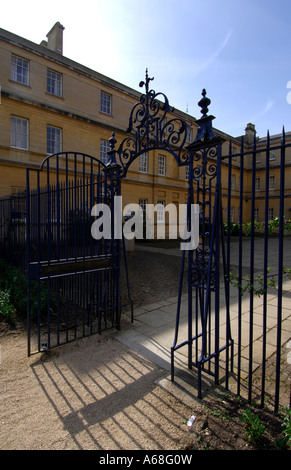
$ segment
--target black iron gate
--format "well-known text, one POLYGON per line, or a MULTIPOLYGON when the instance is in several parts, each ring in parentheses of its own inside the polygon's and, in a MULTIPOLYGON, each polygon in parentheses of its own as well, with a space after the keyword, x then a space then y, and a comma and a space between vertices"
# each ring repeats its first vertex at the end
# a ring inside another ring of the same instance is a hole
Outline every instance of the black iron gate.
POLYGON ((278 262, 275 275, 277 286, 275 291, 277 315, 277 322, 275 326, 277 342, 269 362, 275 357, 275 383, 273 393, 275 410, 278 410, 280 389, 282 346, 282 305, 284 263, 283 258, 283 234, 285 227, 284 202, 285 186, 285 155, 287 147, 284 130, 280 145, 271 149, 269 137, 265 148, 256 149, 256 135, 252 146, 245 148, 243 138, 240 150, 235 153, 231 145, 227 151, 222 152, 225 141, 223 137, 217 136, 212 127, 213 116, 207 114, 210 102, 204 89, 199 104, 203 118, 195 121, 198 127, 196 137, 190 145, 186 145, 189 126, 183 119, 171 118, 171 107, 166 96, 149 89, 150 80, 146 71, 146 81, 140 83, 146 91, 132 110, 129 122, 129 134, 115 150, 115 138, 112 142, 111 163, 116 167, 119 179, 126 177, 128 169, 134 160, 145 152, 157 149, 169 152, 175 159, 178 165, 188 168, 188 193, 186 231, 191 234, 191 205, 196 204, 200 207, 198 245, 194 250, 182 251, 181 269, 174 340, 171 350, 171 379, 175 379, 175 354, 180 348, 187 347, 188 369, 197 368, 198 397, 202 397, 202 374, 209 374, 217 384, 223 381, 228 391, 231 377, 236 385, 236 393, 241 396, 243 385, 247 390, 247 399, 251 402, 254 390, 254 380, 258 381, 258 370, 260 375, 261 389, 256 392, 263 406, 265 402, 267 359, 267 311, 269 278, 268 274, 269 186, 269 158, 271 150, 280 152, 280 189, 277 219, 278 262), (255 267, 256 187, 256 158, 260 154, 265 156, 266 172, 266 190, 263 196, 265 203, 263 252, 260 260, 261 272, 255 267), (182 290, 186 255, 188 259, 187 270, 188 305, 187 310, 187 338, 181 341, 179 336, 182 290), (238 235, 236 243, 232 245, 232 203, 235 198, 238 204, 239 219, 237 225, 238 235), (262 324, 261 333, 257 333, 257 326, 254 322, 256 294, 263 295, 262 310, 259 314, 262 324), (232 166, 235 160, 239 159, 239 190, 232 191, 232 166), (248 170, 251 175, 251 189, 244 188, 244 165, 250 155, 252 160, 248 170), (243 271, 244 243, 248 229, 250 235, 247 241, 249 245, 247 275, 243 271), (254 358, 254 330, 260 339, 259 345, 262 349, 261 358, 254 358), (246 224, 242 217, 247 197, 251 198, 251 208, 246 224), (233 256, 236 257, 236 275, 234 280, 231 273, 233 256), (242 323, 247 324, 247 348, 243 346, 242 337, 246 333, 242 323), (261 285, 261 291, 257 292, 255 287, 256 275, 261 285), (222 192, 222 167, 227 183, 222 192), (242 361, 247 360, 248 368, 242 373, 242 361), (243 312, 242 299, 247 289, 244 305, 247 315, 243 312), (237 310, 231 317, 230 307, 237 310), (233 340, 233 330, 237 340, 233 340))
POLYGON ((199 224, 199 239, 195 250, 182 251, 181 276, 178 295, 177 316, 174 343, 171 350, 171 366, 172 380, 174 380, 174 352, 184 346, 188 347, 188 365, 191 370, 193 366, 198 367, 198 396, 202 395, 202 370, 213 376, 218 384, 220 354, 225 350, 228 362, 233 360, 233 343, 230 326, 229 303, 226 303, 226 337, 222 345, 220 340, 219 321, 221 312, 220 303, 220 285, 224 285, 226 296, 228 295, 228 284, 222 217, 221 180, 221 150, 224 139, 215 135, 212 129, 213 116, 207 116, 209 100, 206 96, 206 91, 201 92, 203 96, 199 103, 203 117, 196 121, 198 130, 194 143, 186 145, 189 127, 184 119, 170 118, 171 109, 167 97, 162 93, 157 93, 149 88, 150 79, 146 71, 146 80, 139 85, 145 86, 146 92, 132 110, 129 122, 129 130, 132 134, 123 140, 116 151, 112 151, 112 163, 119 166, 119 178, 124 178, 132 162, 143 153, 156 149, 167 151, 175 158, 177 165, 187 167, 188 171, 188 190, 187 211, 185 223, 185 233, 191 233, 191 226, 194 222, 191 218, 193 204, 200 207, 199 224), (188 256, 187 271, 188 299, 188 337, 178 344, 181 299, 185 260, 188 256), (215 335, 212 341, 213 314, 213 307, 215 335), (219 269, 222 256, 222 275, 219 269), (196 326, 193 332, 194 320, 196 326))
MULTIPOLYGON (((196 121, 198 128, 194 141, 187 146, 189 126, 184 120, 173 116, 166 96, 148 88, 151 80, 146 72, 146 80, 140 84, 146 91, 132 110, 129 122, 129 134, 117 148, 114 133, 110 140, 109 164, 105 166, 93 157, 75 153, 64 153, 51 156, 44 160, 40 170, 27 170, 27 260, 28 282, 28 352, 32 351, 31 338, 32 317, 36 318, 37 340, 36 351, 45 350, 109 327, 119 326, 120 312, 120 275, 121 237, 115 237, 114 205, 116 196, 121 196, 121 182, 134 160, 144 153, 156 149, 162 149, 174 157, 178 166, 188 168, 188 191, 186 231, 191 234, 192 205, 196 204, 200 207, 199 236, 194 250, 181 251, 181 269, 174 340, 171 350, 171 376, 175 378, 174 355, 181 348, 186 347, 188 351, 188 369, 196 367, 198 371, 198 396, 202 397, 202 373, 208 373, 218 385, 222 368, 225 385, 228 390, 230 377, 235 378, 237 394, 241 395, 242 377, 242 354, 246 354, 242 346, 243 320, 242 297, 245 291, 243 269, 245 225, 250 229, 248 278, 248 357, 244 357, 248 362, 248 401, 252 399, 254 370, 258 367, 253 356, 255 292, 256 158, 259 153, 266 154, 266 188, 265 195, 264 248, 262 256, 263 273, 259 278, 262 284, 263 306, 262 318, 261 401, 263 406, 266 381, 266 351, 268 289, 268 233, 269 167, 270 143, 268 139, 266 148, 257 149, 255 138, 253 147, 246 150, 242 140, 241 151, 234 154, 231 146, 228 153, 222 154, 224 139, 215 134, 212 127, 213 116, 207 115, 210 102, 204 89, 199 103, 203 117, 196 121), (97 239, 91 236, 91 208, 100 202, 111 208, 111 233, 109 237, 97 239), (188 297, 187 314, 187 339, 179 340, 182 289, 186 256, 188 297), (252 159, 251 172, 251 188, 247 192, 251 200, 250 220, 244 224, 243 213, 245 205, 244 164, 249 155, 252 159), (231 213, 233 197, 238 201, 239 216, 237 245, 231 243, 231 213), (239 160, 239 191, 233 194, 231 180, 234 157, 239 160), (231 252, 237 246, 237 274, 235 280, 231 278, 231 252), (237 312, 236 318, 231 318, 230 307, 235 296, 237 312), (227 189, 222 192, 222 167, 227 175, 227 189), (236 341, 232 338, 234 324, 236 341)), ((282 311, 284 263, 283 256, 285 161, 286 144, 284 131, 281 144, 276 148, 280 153, 280 187, 278 215, 278 227, 277 312, 275 360, 275 410, 279 406, 282 336, 282 311)))
POLYGON ((119 278, 120 260, 120 240, 114 240, 110 233, 106 239, 93 237, 91 233, 92 222, 91 211, 96 204, 106 204, 114 210, 114 198, 116 187, 104 164, 93 157, 84 154, 67 152, 49 156, 43 162, 39 170, 27 169, 27 266, 28 288, 28 354, 47 350, 90 334, 115 326, 119 327, 120 307, 119 278))

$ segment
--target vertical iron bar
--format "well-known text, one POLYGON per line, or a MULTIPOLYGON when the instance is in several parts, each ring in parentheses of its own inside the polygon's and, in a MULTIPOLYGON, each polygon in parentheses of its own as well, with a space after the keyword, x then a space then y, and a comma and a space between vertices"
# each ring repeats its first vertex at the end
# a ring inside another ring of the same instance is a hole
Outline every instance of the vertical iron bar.
MULTIPOLYGON (((196 330, 195 328, 196 338, 197 338, 195 342, 195 356, 196 356, 195 360, 196 364, 198 364, 199 356, 199 351, 198 334, 200 326, 202 327, 203 321, 203 314, 201 309, 200 308, 200 302, 201 290, 199 286, 199 279, 197 283, 196 281, 195 296, 195 306, 196 310, 195 314, 196 330)), ((199 201, 200 193, 200 184, 198 179, 196 186, 196 202, 199 206, 199 238, 200 236, 200 199, 199 201)), ((197 253, 195 256, 197 260, 197 253)))
POLYGON ((241 355, 242 337, 242 333, 241 329, 242 325, 242 265, 242 257, 243 249, 242 251, 243 221, 243 213, 244 177, 244 141, 242 136, 241 142, 240 165, 240 200, 239 205, 240 209, 239 214, 239 248, 238 271, 238 334, 238 352, 237 375, 237 395, 240 396, 241 366, 241 355))
MULTIPOLYGON (((82 219, 82 235, 83 251, 82 249, 83 255, 83 259, 85 259, 85 244, 86 246, 85 237, 86 214, 85 207, 86 207, 85 194, 85 155, 83 155, 82 168, 82 179, 81 177, 82 185, 82 193, 81 197, 82 203, 82 211, 80 215, 81 215, 82 219)), ((86 324, 85 309, 86 287, 85 282, 86 275, 84 272, 82 275, 82 313, 83 331, 83 335, 85 335, 85 328, 86 324)))
MULTIPOLYGON (((188 274, 187 272, 188 292, 188 367, 191 371, 192 367, 192 311, 193 307, 192 292, 192 278, 193 256, 193 250, 188 250, 188 274)), ((194 202, 193 197, 193 153, 191 150, 189 157, 189 174, 188 195, 189 205, 187 208, 187 214, 186 218, 188 226, 188 231, 191 232, 191 207, 194 202)))
MULTIPOLYGON (((38 224, 37 231, 37 252, 38 268, 40 265, 40 252, 41 236, 40 232, 41 224, 41 220, 40 199, 40 175, 38 170, 37 175, 37 226, 38 224)), ((40 326, 41 322, 40 313, 40 279, 38 282, 38 303, 37 320, 38 342, 38 351, 40 351, 40 326)))
MULTIPOLYGON (((216 222, 216 227, 215 234, 216 232, 215 249, 215 383, 218 384, 219 382, 219 319, 220 297, 220 218, 218 215, 216 222)), ((222 146, 218 145, 217 150, 217 174, 216 178, 217 190, 218 214, 220 214, 222 201, 221 200, 222 195, 221 194, 221 147, 222 146)))
POLYGON ((267 290, 268 282, 267 284, 268 266, 268 223, 269 201, 269 171, 270 149, 270 143, 269 132, 268 130, 267 137, 266 158, 266 162, 265 166, 266 170, 265 181, 265 211, 264 244, 264 262, 263 275, 264 281, 263 288, 264 286, 263 303, 263 330, 262 359, 262 363, 261 402, 261 407, 265 406, 264 405, 265 393, 265 385, 266 363, 266 344, 267 322, 267 290))
POLYGON ((57 167, 56 168, 56 179, 57 177, 56 186, 56 199, 57 209, 56 213, 57 225, 57 258, 59 261, 60 257, 60 191, 59 172, 59 155, 57 155, 56 158, 57 167))
MULTIPOLYGON (((48 218, 47 222, 48 238, 47 236, 48 244, 48 264, 50 264, 51 260, 51 246, 52 242, 51 231, 51 224, 52 220, 51 205, 52 201, 51 201, 50 178, 50 162, 48 158, 47 163, 47 185, 48 209, 47 218, 48 218)), ((46 282, 47 282, 47 290, 48 294, 47 307, 47 340, 48 338, 47 345, 48 349, 50 349, 50 278, 49 276, 46 282)))
POLYGON ((252 159, 252 181, 251 204, 251 238, 250 261, 250 300, 249 333, 249 375, 248 398, 248 402, 251 403, 252 389, 252 378, 253 356, 253 319, 254 297, 254 224, 255 202, 255 192, 256 170, 256 135, 254 134, 253 148, 252 159))
POLYGON ((26 253, 27 261, 26 259, 27 267, 27 332, 28 330, 27 339, 27 353, 29 358, 31 351, 31 316, 30 281, 30 187, 29 170, 27 167, 26 172, 26 216, 27 220, 26 225, 26 253))
MULTIPOLYGON (((56 179, 57 177, 56 186, 56 199, 57 209, 56 213, 57 225, 57 258, 59 261, 60 257, 60 218, 61 214, 60 207, 60 193, 61 189, 59 179, 59 155, 57 155, 56 158, 56 179)), ((59 346, 60 338, 60 289, 59 278, 58 278, 56 283, 57 289, 57 343, 59 346)))
MULTIPOLYGON (((232 146, 230 141, 229 147, 228 170, 228 192, 227 199, 228 197, 227 208, 227 228, 228 226, 227 235, 227 239, 226 262, 226 270, 224 269, 225 298, 226 306, 226 388, 228 391, 229 381, 229 346, 230 334, 229 327, 230 329, 229 320, 229 303, 230 287, 229 283, 230 263, 230 227, 231 219, 230 221, 231 211, 231 199, 232 183, 231 185, 232 177, 232 146)), ((223 235, 223 216, 221 222, 222 228, 222 233, 223 235)), ((222 247, 224 244, 223 240, 224 236, 222 235, 222 247)), ((222 214, 222 207, 221 212, 222 214)), ((225 267, 225 260, 224 265, 225 267)))
MULTIPOLYGON (((77 258, 77 207, 78 209, 77 202, 77 189, 78 191, 77 184, 77 156, 75 152, 74 154, 74 181, 73 190, 74 204, 72 216, 73 220, 74 228, 74 246, 73 257, 77 258)), ((74 278, 74 293, 73 291, 74 299, 74 330, 75 340, 77 337, 77 304, 78 294, 77 289, 78 275, 74 275, 73 280, 74 278)))
MULTIPOLYGON (((66 153, 65 160, 65 208, 66 214, 64 222, 65 224, 64 228, 65 234, 65 258, 68 259, 69 255, 69 245, 68 241, 71 240, 71 233, 69 233, 69 200, 70 192, 68 174, 68 153, 66 153)), ((68 303, 69 295, 70 279, 67 275, 65 282, 65 320, 66 338, 66 342, 68 342, 68 308, 69 310, 68 303)))
MULTIPOLYGON (((178 339, 178 335, 180 319, 180 312, 182 292, 183 284, 183 280, 185 260, 185 250, 183 250, 182 255, 182 259, 180 271, 179 285, 178 296, 176 316, 175 331, 173 344, 171 348, 171 381, 174 382, 174 354, 178 339)), ((189 213, 191 205, 189 208, 190 198, 189 192, 188 190, 187 207, 186 217, 185 224, 185 231, 186 233, 187 223, 187 214, 189 213)), ((196 343, 197 345, 197 340, 196 343)))
MULTIPOLYGON (((208 347, 209 355, 211 352, 211 294, 209 297, 208 322, 208 347)), ((208 206, 209 210, 209 230, 210 232, 211 220, 211 188, 211 178, 209 181, 209 198, 208 202, 209 202, 208 206)), ((209 365, 209 372, 211 369, 211 361, 208 361, 209 365)), ((210 237, 210 233, 209 231, 208 240, 208 246, 209 244, 210 237)))
POLYGON ((285 130, 283 127, 281 142, 281 149, 280 172, 280 197, 279 220, 279 249, 278 272, 278 298, 277 321, 277 337, 276 360, 276 375, 275 398, 275 412, 277 412, 279 407, 280 379, 281 344, 282 313, 282 300, 283 278, 283 246, 284 224, 284 200, 285 178, 285 130))
MULTIPOLYGON (((116 177, 118 178, 117 182, 113 181, 112 196, 112 209, 113 207, 112 216, 112 240, 114 245, 116 245, 117 254, 116 261, 116 269, 115 274, 113 280, 115 287, 113 291, 116 295, 115 303, 114 303, 115 307, 116 314, 115 325, 119 330, 120 328, 121 302, 120 301, 120 269, 121 247, 121 239, 114 239, 114 203, 115 205, 114 198, 115 194, 120 197, 121 193, 121 184, 118 176, 116 177)), ((114 296, 113 298, 113 303, 114 301, 114 296)))

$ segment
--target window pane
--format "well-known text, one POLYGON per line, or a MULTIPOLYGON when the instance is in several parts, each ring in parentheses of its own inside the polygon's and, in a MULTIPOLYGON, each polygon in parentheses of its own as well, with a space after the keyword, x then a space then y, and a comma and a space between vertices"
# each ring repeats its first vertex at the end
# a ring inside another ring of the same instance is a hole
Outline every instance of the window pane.
POLYGON ((260 190, 260 177, 256 177, 255 182, 255 190, 258 191, 260 190))
POLYGON ((111 114, 111 96, 105 93, 101 92, 101 111, 107 114, 111 114))
POLYGON ((165 156, 159 155, 158 158, 158 174, 164 176, 165 174, 166 160, 165 156))
POLYGON ((14 147, 23 149, 27 150, 28 148, 28 120, 13 116, 11 116, 11 146, 14 147))
POLYGON ((142 172, 147 173, 147 164, 148 160, 147 157, 147 153, 143 153, 145 154, 140 155, 139 160, 139 171, 142 172))
POLYGON ((47 126, 47 152, 48 154, 52 154, 61 152, 62 142, 62 130, 59 128, 54 127, 50 126, 47 126))
POLYGON ((100 160, 105 164, 107 164, 109 162, 108 151, 110 151, 110 143, 106 140, 101 139, 100 144, 100 160))
POLYGON ((157 206, 157 222, 164 222, 165 218, 165 201, 161 200, 162 201, 158 201, 157 206))
POLYGON ((20 83, 27 85, 29 84, 29 62, 26 60, 18 57, 12 56, 11 61, 11 79, 20 83))
POLYGON ((53 94, 57 96, 62 96, 62 76, 59 74, 48 69, 47 74, 47 92, 53 94))
POLYGON ((192 129, 189 127, 187 127, 187 129, 186 142, 188 143, 192 142, 192 129))

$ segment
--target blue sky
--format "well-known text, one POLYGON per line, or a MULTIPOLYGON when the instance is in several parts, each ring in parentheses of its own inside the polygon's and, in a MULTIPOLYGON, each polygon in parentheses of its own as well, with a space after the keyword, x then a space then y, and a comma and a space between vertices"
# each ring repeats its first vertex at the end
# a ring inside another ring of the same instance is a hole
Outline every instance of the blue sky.
POLYGON ((33 0, 14 0, 1 9, 0 27, 40 44, 57 20, 65 26, 63 55, 138 90, 140 81, 144 79, 145 69, 149 68, 149 75, 156 79, 151 83, 154 90, 166 93, 171 105, 196 117, 200 118, 200 109, 197 104, 201 96, 201 90, 205 87, 211 102, 209 112, 215 116, 214 126, 234 136, 243 135, 247 122, 255 123, 258 136, 264 137, 269 129, 271 134, 280 133, 284 124, 286 131, 291 131, 291 0, 285 0, 133 0, 57 0, 52 0, 43 6, 41 2, 33 0))

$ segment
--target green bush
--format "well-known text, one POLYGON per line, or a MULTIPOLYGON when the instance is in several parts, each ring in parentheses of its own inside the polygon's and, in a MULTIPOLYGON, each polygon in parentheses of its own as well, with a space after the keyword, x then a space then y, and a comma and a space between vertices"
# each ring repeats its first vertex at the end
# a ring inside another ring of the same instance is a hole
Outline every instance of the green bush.
MULTIPOLYGON (((0 259, 0 290, 6 292, 9 296, 9 302, 13 307, 16 314, 21 318, 26 318, 27 312, 27 279, 25 274, 16 266, 9 265, 4 261, 0 259)), ((38 300, 40 307, 40 315, 47 315, 47 308, 48 296, 46 284, 41 283, 39 288, 37 281, 33 281, 30 286, 31 312, 31 319, 37 318, 38 312, 38 300)), ((51 309, 55 308, 57 301, 55 294, 51 293, 50 304, 51 309)), ((6 298, 6 302, 8 302, 7 297, 6 298)))
POLYGON ((5 318, 4 319, 9 323, 13 323, 15 319, 15 309, 12 304, 10 299, 10 295, 9 292, 0 290, 0 316, 5 318))
POLYGON ((290 445, 291 445, 291 409, 285 406, 284 409, 283 417, 283 421, 282 425, 284 438, 285 438, 287 443, 290 445))
POLYGON ((258 441, 263 435, 264 434, 266 429, 264 425, 260 422, 259 418, 250 410, 246 409, 248 410, 243 411, 242 415, 242 419, 245 424, 245 432, 247 437, 250 442, 254 443, 258 441))

